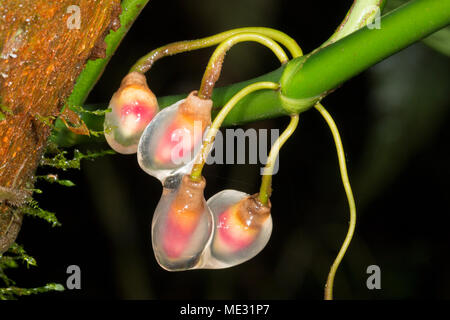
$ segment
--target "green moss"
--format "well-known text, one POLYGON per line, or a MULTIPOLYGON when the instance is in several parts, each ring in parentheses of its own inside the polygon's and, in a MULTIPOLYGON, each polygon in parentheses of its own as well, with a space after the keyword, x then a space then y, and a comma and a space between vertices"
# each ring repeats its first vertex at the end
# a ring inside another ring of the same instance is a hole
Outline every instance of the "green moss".
POLYGON ((73 158, 68 160, 66 156, 68 151, 61 151, 51 158, 44 157, 41 162, 41 165, 45 166, 49 166, 64 170, 71 169, 80 169, 80 163, 82 159, 92 160, 99 157, 106 155, 115 154, 114 150, 105 150, 97 152, 92 152, 88 151, 85 155, 78 150, 76 148, 73 153, 73 158))
POLYGON ((61 226, 61 224, 56 217, 55 213, 50 212, 39 207, 38 203, 34 200, 30 200, 21 210, 23 213, 31 216, 40 218, 45 220, 50 223, 53 227, 57 226, 61 226))
POLYGON ((31 256, 27 254, 23 247, 20 245, 16 243, 14 243, 9 249, 7 252, 13 255, 13 259, 16 261, 19 260, 23 262, 24 263, 26 263, 27 267, 32 266, 37 266, 36 260, 31 256))
POLYGON ((53 291, 64 291, 64 287, 60 284, 54 283, 49 283, 42 287, 32 288, 25 288, 13 287, 15 286, 4 288, 0 288, 0 300, 8 300, 15 299, 19 296, 25 296, 53 291))
POLYGON ((6 115, 12 115, 13 113, 11 109, 5 105, 4 105, 1 96, 0 99, 0 121, 2 121, 6 119, 6 115))
POLYGON ((46 181, 50 183, 56 183, 63 186, 70 187, 75 186, 75 185, 72 181, 59 179, 57 174, 48 174, 46 175, 42 175, 36 176, 37 179, 41 179, 46 181))
POLYGON ((80 114, 80 115, 85 114, 89 114, 97 116, 103 116, 107 113, 111 112, 111 109, 97 109, 91 110, 84 108, 81 106, 72 105, 72 106, 68 107, 72 110, 80 114))
POLYGON ((28 255, 22 246, 16 243, 14 243, 7 252, 0 256, 0 280, 6 287, 0 289, 0 300, 4 300, 15 299, 19 296, 32 295, 32 294, 43 293, 51 291, 63 291, 64 289, 62 285, 54 283, 49 283, 42 287, 32 288, 23 288, 17 287, 15 281, 12 280, 6 275, 5 270, 19 267, 19 261, 27 266, 37 266, 36 260, 32 257, 28 255))
POLYGON ((51 116, 43 116, 37 113, 34 116, 37 120, 50 127, 53 128, 53 123, 56 118, 57 117, 51 116))

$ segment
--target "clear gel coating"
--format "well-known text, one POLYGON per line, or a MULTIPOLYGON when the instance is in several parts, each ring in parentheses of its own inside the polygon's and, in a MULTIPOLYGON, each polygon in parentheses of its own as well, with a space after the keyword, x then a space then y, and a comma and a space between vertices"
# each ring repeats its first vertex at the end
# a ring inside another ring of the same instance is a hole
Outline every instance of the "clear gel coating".
POLYGON ((185 176, 177 181, 176 177, 172 176, 164 186, 163 193, 154 214, 152 224, 152 244, 155 256, 161 267, 170 271, 179 271, 198 268, 202 263, 202 255, 204 251, 208 246, 211 240, 213 223, 211 214, 204 198, 203 193, 204 185, 195 184, 188 181, 189 177, 185 176))
POLYGON ((147 86, 143 75, 138 75, 134 73, 126 76, 122 82, 122 85, 112 98, 109 105, 110 112, 106 113, 104 122, 105 138, 112 149, 121 154, 129 154, 136 153, 139 140, 145 128, 155 116, 158 111, 158 106, 156 98, 147 86))
POLYGON ((270 209, 266 208, 263 214, 258 217, 255 216, 254 212, 261 212, 260 209, 253 210, 253 201, 250 201, 251 196, 243 192, 232 190, 223 190, 209 199, 207 203, 214 217, 214 227, 213 238, 208 251, 205 255, 203 264, 203 268, 215 269, 231 267, 247 261, 257 255, 266 245, 270 238, 272 230, 272 219, 270 213, 270 209), (246 212, 249 207, 251 209, 246 212))
POLYGON ((141 137, 138 147, 138 163, 145 172, 157 178, 162 181, 169 176, 179 174, 186 174, 190 171, 195 160, 196 155, 200 151, 203 135, 206 130, 204 123, 193 116, 180 111, 180 106, 184 103, 186 98, 162 110, 158 114, 145 129, 141 137))

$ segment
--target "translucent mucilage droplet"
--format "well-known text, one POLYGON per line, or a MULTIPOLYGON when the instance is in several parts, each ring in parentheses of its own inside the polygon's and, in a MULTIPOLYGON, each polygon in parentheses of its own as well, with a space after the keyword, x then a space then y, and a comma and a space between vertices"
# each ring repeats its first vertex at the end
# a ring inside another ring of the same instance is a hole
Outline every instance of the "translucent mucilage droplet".
POLYGON ((110 112, 106 113, 104 125, 105 133, 105 138, 112 149, 119 153, 126 154, 136 153, 139 140, 143 132, 146 127, 158 112, 158 105, 156 97, 148 87, 145 76, 137 72, 133 72, 125 76, 120 87, 114 94, 109 105, 110 112))
POLYGON ((198 268, 202 263, 202 254, 209 244, 212 236, 213 221, 211 212, 206 204, 203 193, 206 184, 204 179, 198 182, 192 181, 188 175, 182 176, 172 176, 165 181, 162 196, 158 204, 153 217, 152 226, 152 244, 155 256, 161 267, 170 271, 179 271, 198 268))
POLYGON ((203 136, 207 128, 211 121, 211 115, 212 101, 201 99, 196 96, 196 92, 192 92, 188 97, 161 111, 146 128, 143 133, 138 146, 138 160, 139 164, 144 171, 162 181, 169 176, 179 174, 185 175, 190 171, 195 160, 196 155, 200 150, 203 136))
POLYGON ((270 206, 263 206, 259 201, 256 195, 251 196, 243 192, 232 190, 223 190, 212 197, 206 202, 213 214, 214 220, 214 229, 213 238, 208 251, 205 255, 203 268, 215 269, 231 267, 247 261, 257 255, 265 246, 269 240, 272 230, 272 219, 270 213, 270 206))

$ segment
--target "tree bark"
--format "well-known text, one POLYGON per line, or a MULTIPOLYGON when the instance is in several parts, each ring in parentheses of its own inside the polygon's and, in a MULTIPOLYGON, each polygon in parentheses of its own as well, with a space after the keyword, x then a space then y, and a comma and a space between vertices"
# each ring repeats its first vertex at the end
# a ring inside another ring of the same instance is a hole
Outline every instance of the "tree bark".
POLYGON ((76 79, 82 70, 88 59, 95 59, 105 55, 105 47, 104 38, 111 29, 117 29, 120 25, 118 18, 121 11, 120 0, 61 0, 57 1, 43 0, 0 0, 0 110, 6 117, 0 124, 0 254, 8 249, 15 239, 20 229, 22 217, 20 208, 30 195, 34 180, 34 174, 44 153, 54 118, 58 116, 66 98, 70 95, 76 79), (79 21, 76 11, 70 11, 69 7, 74 5, 80 10, 79 21), (77 29, 77 21, 81 22, 77 29))

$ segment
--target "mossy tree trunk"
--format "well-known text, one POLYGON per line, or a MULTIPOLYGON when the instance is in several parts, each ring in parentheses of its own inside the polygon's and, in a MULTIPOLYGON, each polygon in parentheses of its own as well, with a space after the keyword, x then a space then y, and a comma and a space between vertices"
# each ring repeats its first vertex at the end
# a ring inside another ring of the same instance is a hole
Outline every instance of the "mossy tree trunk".
POLYGON ((38 0, 0 0, 0 108, 6 118, 0 122, 0 253, 4 252, 14 241, 20 229, 22 217, 20 208, 28 198, 34 182, 33 176, 45 149, 54 117, 58 116, 66 98, 70 95, 76 79, 89 59, 101 58, 105 53, 104 37, 109 33, 110 29, 116 29, 121 25, 118 19, 121 9, 119 0, 62 0, 58 1, 38 0), (75 4, 75 10, 79 9, 79 20, 76 12, 67 9, 75 4))

